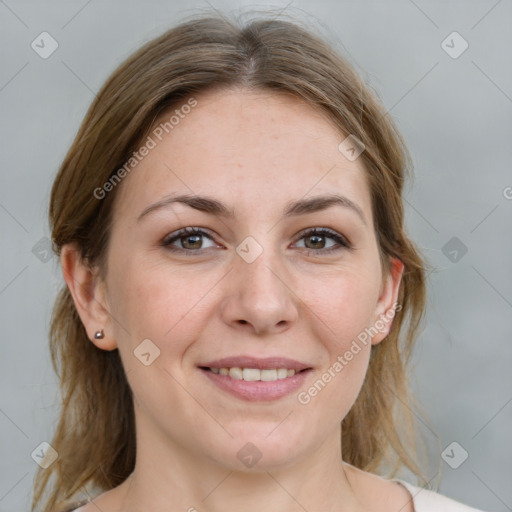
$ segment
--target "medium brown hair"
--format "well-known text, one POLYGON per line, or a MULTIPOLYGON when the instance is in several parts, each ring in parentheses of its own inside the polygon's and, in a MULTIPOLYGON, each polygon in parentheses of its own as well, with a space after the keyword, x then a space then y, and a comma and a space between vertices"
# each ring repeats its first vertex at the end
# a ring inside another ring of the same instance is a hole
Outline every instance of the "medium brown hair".
MULTIPOLYGON (((375 93, 367 87, 351 65, 328 44, 299 23, 282 19, 256 18, 245 24, 218 15, 203 15, 189 19, 141 47, 115 70, 94 99, 56 176, 51 193, 49 219, 55 252, 58 257, 64 244, 75 244, 84 262, 98 268, 103 276, 107 274, 106 261, 114 201, 120 184, 100 200, 93 195, 136 151, 158 117, 190 96, 212 88, 239 87, 292 94, 319 109, 340 129, 340 140, 351 133, 366 146, 361 156, 369 183, 376 236, 386 272, 391 256, 403 261, 404 269, 398 299, 401 309, 397 311, 388 337, 371 349, 369 368, 357 399, 342 423, 342 460, 365 471, 382 472, 385 466, 393 477, 401 466, 424 479, 417 460, 417 434, 412 407, 417 405, 409 389, 407 367, 424 312, 426 269, 422 256, 404 231, 403 186, 412 166, 411 159, 401 135, 375 93)), ((131 391, 117 350, 101 351, 89 339, 65 284, 56 297, 49 334, 52 363, 60 379, 62 406, 58 425, 51 443, 59 458, 47 469, 39 469, 35 481, 32 508, 48 512, 62 510, 79 491, 88 488, 92 492, 109 490, 121 484, 134 469, 136 452, 134 411, 131 391)))

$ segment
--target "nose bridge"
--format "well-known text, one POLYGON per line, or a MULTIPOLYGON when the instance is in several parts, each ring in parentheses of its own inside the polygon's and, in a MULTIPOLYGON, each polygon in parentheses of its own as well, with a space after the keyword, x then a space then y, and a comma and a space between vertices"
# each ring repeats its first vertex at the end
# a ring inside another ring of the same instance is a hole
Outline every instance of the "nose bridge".
POLYGON ((249 236, 245 241, 240 244, 237 250, 240 259, 235 266, 235 272, 241 277, 240 286, 243 293, 258 299, 261 294, 269 300, 276 298, 283 293, 283 284, 277 275, 285 273, 284 268, 279 261, 279 253, 267 243, 265 248, 249 236))
POLYGON ((291 285, 286 283, 287 277, 286 266, 282 264, 278 251, 270 247, 264 247, 249 237, 237 247, 237 257, 234 262, 234 266, 227 299, 229 305, 226 309, 230 322, 247 323, 252 324, 253 328, 258 331, 271 329, 285 322, 293 321, 297 316, 294 295, 291 290, 291 285))

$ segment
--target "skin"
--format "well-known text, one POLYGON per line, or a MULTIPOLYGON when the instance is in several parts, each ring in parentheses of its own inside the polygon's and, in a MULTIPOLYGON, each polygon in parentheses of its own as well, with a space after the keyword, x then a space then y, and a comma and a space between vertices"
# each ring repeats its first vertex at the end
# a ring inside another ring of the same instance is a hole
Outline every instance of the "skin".
POLYGON ((298 98, 272 92, 231 89, 195 95, 198 105, 118 184, 106 279, 80 261, 72 244, 64 247, 61 260, 65 278, 91 342, 104 351, 118 349, 134 396, 137 434, 137 460, 134 472, 124 483, 81 508, 80 512, 185 511, 189 510, 266 512, 325 511, 413 511, 410 494, 399 484, 356 469, 341 460, 341 423, 356 399, 367 370, 371 346, 381 342, 390 330, 392 319, 307 406, 299 403, 296 392, 272 402, 245 402, 217 388, 196 366, 202 362, 232 355, 283 356, 306 362, 314 368, 301 390, 307 390, 365 328, 372 325, 396 304, 403 264, 393 259, 390 273, 383 274, 373 225, 370 193, 361 158, 350 162, 337 148, 344 136, 323 114, 298 98), (145 208, 171 193, 189 193, 212 196, 236 211, 233 220, 212 215, 177 202, 136 219, 145 208), (285 219, 281 216, 287 202, 328 193, 342 193, 362 209, 366 225, 352 209, 340 206, 285 219), (209 234, 196 241, 183 236, 172 244, 186 255, 162 246, 164 237, 186 227, 201 227, 209 234), (146 338, 160 349, 160 356, 146 367, 132 352, 146 338), (237 254, 236 247, 250 235, 264 251, 250 264, 237 254), (316 227, 332 229, 350 241, 350 250, 328 237, 299 236, 303 230, 316 227), (257 446, 263 457, 249 469, 235 455, 248 441, 257 446), (102 327, 106 336, 95 341, 94 333, 102 327), (327 252, 333 245, 341 250, 327 252))

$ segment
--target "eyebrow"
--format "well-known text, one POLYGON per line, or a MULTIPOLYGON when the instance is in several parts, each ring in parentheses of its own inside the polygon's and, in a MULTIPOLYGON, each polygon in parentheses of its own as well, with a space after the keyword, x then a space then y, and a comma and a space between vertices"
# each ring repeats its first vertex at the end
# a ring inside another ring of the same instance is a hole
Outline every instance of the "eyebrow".
MULTIPOLYGON (((187 205, 192 208, 205 213, 226 218, 235 218, 234 210, 229 208, 223 203, 211 197, 188 194, 167 196, 145 208, 140 214, 136 220, 139 221, 148 214, 155 211, 169 206, 174 203, 181 203, 187 205)), ((329 194, 327 195, 317 196, 307 199, 302 199, 287 203, 283 215, 286 218, 322 211, 334 206, 340 206, 349 209, 356 213, 366 227, 367 223, 363 211, 357 204, 347 197, 337 194, 329 194)))

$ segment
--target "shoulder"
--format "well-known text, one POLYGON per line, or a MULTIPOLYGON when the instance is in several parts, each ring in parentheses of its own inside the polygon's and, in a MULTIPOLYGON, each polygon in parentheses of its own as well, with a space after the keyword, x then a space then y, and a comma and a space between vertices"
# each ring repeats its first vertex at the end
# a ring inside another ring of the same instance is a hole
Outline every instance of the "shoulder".
POLYGON ((66 508, 60 510, 60 512, 83 512, 87 510, 86 506, 89 501, 90 500, 84 500, 69 504, 65 507, 66 508))
POLYGON ((363 508, 369 512, 378 512, 384 510, 400 510, 400 512, 414 512, 412 496, 410 492, 402 485, 396 481, 386 479, 376 474, 362 470, 343 461, 344 470, 351 487, 358 498, 363 508))
POLYGON ((484 511, 470 507, 436 492, 413 485, 403 480, 396 479, 392 481, 398 482, 401 484, 411 493, 413 500, 415 512, 436 512, 440 510, 444 512, 482 512, 484 511))
POLYGON ((125 481, 125 482, 114 488, 103 492, 93 498, 85 499, 71 503, 62 510, 58 512, 96 512, 112 510, 118 510, 119 505, 122 501, 123 496, 128 480, 125 481))

